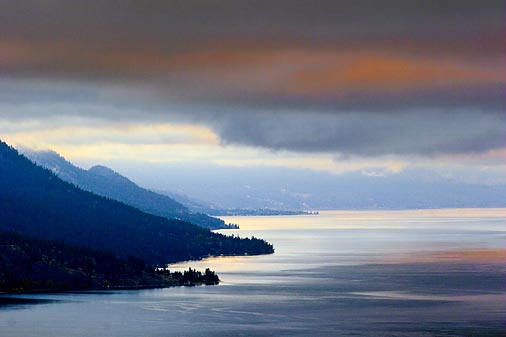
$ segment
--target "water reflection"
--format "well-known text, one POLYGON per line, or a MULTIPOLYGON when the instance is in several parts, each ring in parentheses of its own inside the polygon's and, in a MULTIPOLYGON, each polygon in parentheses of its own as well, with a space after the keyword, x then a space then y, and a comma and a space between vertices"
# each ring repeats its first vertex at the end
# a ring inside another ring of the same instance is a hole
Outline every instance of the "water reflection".
POLYGON ((506 331, 506 209, 495 210, 470 210, 338 212, 323 212, 318 216, 282 217, 233 217, 225 220, 241 224, 241 229, 231 232, 245 236, 258 236, 274 243, 277 253, 267 256, 221 257, 169 266, 173 270, 191 267, 202 269, 209 267, 217 271, 223 281, 220 286, 112 292, 107 296, 97 293, 26 295, 22 297, 56 302, 47 305, 23 306, 25 310, 0 310, 0 331, 2 336, 225 336, 334 336, 339 335, 432 336, 504 335, 506 331))
POLYGON ((453 259, 476 261, 479 251, 483 261, 506 261, 501 251, 506 247, 506 209, 459 209, 454 210, 380 211, 325 211, 316 216, 226 217, 225 221, 240 224, 241 230, 221 231, 227 234, 262 237, 273 243, 276 249, 275 255, 255 257, 225 257, 211 258, 203 261, 171 265, 170 269, 179 270, 185 269, 190 266, 200 268, 210 267, 220 272, 224 281, 235 282, 239 276, 249 272, 249 277, 262 282, 257 276, 265 277, 266 273, 331 266, 352 265, 373 263, 416 262, 443 260, 453 259), (467 251, 476 253, 463 254, 467 251), (457 258, 457 252, 462 252, 457 258))
POLYGON ((22 297, 14 295, 8 295, 4 294, 4 295, 0 294, 0 310, 20 309, 33 305, 40 304, 49 304, 59 302, 58 300, 45 299, 41 298, 36 298, 22 297))

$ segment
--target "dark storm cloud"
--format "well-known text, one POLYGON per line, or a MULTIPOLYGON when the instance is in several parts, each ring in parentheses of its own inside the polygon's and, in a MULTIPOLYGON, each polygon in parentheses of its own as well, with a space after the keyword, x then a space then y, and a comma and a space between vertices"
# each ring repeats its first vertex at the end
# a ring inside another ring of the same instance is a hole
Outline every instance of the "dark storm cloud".
MULTIPOLYGON (((380 1, 300 1, 296 0, 258 1, 217 0, 213 1, 112 0, 108 1, 79 0, 0 0, 0 49, 3 55, 2 70, 8 73, 80 75, 93 78, 131 76, 135 78, 152 70, 181 68, 196 66, 190 61, 186 63, 179 56, 196 50, 223 51, 222 57, 226 62, 226 53, 237 48, 249 52, 298 48, 347 51, 356 49, 396 51, 418 54, 447 54, 473 57, 502 56, 505 51, 506 7, 504 1, 380 1), (143 61, 157 64, 145 65, 143 61), (139 59, 136 64, 131 58, 139 59)), ((212 60, 207 64, 200 59, 201 64, 208 66, 216 65, 212 60)))
POLYGON ((505 96, 506 92, 506 3, 502 1, 260 1, 182 1, 0 0, 0 82, 1 117, 12 119, 67 115, 133 122, 174 121, 202 123, 213 128, 224 142, 298 151, 335 152, 366 155, 393 153, 400 154, 421 154, 481 152, 506 146, 505 96))
POLYGON ((255 113, 245 116, 230 115, 220 126, 218 130, 224 142, 265 147, 274 149, 293 150, 303 152, 338 152, 342 154, 369 156, 389 154, 408 155, 412 154, 431 155, 459 153, 479 153, 506 146, 506 115, 490 113, 479 114, 472 112, 439 112, 418 110, 397 114, 371 113, 325 114, 316 115, 308 113, 261 114, 255 113))
POLYGON ((118 40, 131 41, 139 36, 146 41, 167 42, 171 40, 182 41, 189 38, 200 41, 210 38, 239 37, 254 37, 327 38, 359 34, 391 35, 456 33, 460 30, 470 32, 486 28, 503 28, 505 6, 503 1, 475 1, 455 0, 434 2, 421 0, 403 1, 382 1, 288 0, 269 1, 219 0, 204 1, 200 0, 153 0, 149 1, 125 0, 96 1, 90 0, 24 0, 2 0, 1 25, 2 31, 11 36, 36 39, 61 40, 75 37, 81 41, 100 40, 118 40))

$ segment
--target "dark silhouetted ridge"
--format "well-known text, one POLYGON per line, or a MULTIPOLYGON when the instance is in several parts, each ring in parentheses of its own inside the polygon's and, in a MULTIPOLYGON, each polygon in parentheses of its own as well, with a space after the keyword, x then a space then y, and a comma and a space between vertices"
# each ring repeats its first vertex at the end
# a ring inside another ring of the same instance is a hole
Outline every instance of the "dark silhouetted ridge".
POLYGON ((227 226, 223 220, 209 216, 205 214, 193 212, 178 202, 169 197, 140 187, 125 177, 107 167, 98 165, 86 170, 77 167, 55 152, 51 151, 34 152, 26 150, 25 154, 36 163, 47 168, 64 180, 76 185, 82 189, 112 199, 117 200, 151 214, 164 217, 171 219, 177 219, 193 223, 202 227, 212 229, 220 229, 229 228, 232 226, 227 226))
POLYGON ((272 246, 264 241, 255 238, 247 239, 225 236, 186 222, 159 217, 146 213, 125 204, 84 191, 74 185, 62 180, 50 171, 38 166, 1 141, 0 144, 0 230, 39 240, 59 241, 66 244, 93 250, 109 252, 122 259, 132 256, 145 260, 147 263, 161 265, 171 262, 201 258, 211 255, 222 255, 264 254, 273 252, 272 246))

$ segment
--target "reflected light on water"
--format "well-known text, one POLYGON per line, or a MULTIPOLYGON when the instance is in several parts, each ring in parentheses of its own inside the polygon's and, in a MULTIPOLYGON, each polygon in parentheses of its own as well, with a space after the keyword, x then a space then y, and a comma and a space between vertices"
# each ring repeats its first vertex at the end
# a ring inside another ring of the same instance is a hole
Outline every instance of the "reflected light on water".
POLYGON ((202 270, 208 267, 217 272, 222 281, 219 286, 183 287, 134 291, 103 292, 80 294, 47 294, 15 296, 54 302, 32 305, 0 306, 0 333, 1 337, 79 336, 185 336, 196 337, 253 336, 413 336, 502 336, 506 330, 506 225, 506 209, 494 210, 362 211, 323 211, 319 216, 227 217, 227 222, 238 223, 242 229, 222 232, 248 237, 252 235, 263 238, 274 244, 275 254, 260 256, 219 257, 171 265, 170 270, 193 268, 202 270))
MULTIPOLYGON (((458 262, 481 263, 500 263, 506 261, 506 209, 440 209, 436 210, 412 210, 390 211, 379 210, 363 211, 323 211, 318 215, 284 216, 252 216, 222 217, 226 222, 240 224, 240 230, 222 230, 221 233, 228 235, 232 234, 244 237, 257 236, 274 244, 276 251, 273 255, 252 257, 248 256, 228 257, 218 257, 172 265, 169 269, 178 270, 196 267, 202 269, 208 267, 218 272, 225 281, 236 281, 239 273, 248 273, 265 277, 266 273, 331 266, 388 263, 458 262)), ((250 281, 256 278, 252 276, 250 281)))

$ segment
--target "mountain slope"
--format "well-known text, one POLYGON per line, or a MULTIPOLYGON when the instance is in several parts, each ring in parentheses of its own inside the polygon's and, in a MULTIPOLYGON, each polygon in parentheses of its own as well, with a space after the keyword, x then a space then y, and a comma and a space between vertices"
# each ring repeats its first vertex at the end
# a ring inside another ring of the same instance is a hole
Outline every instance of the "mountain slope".
POLYGON ((209 255, 263 254, 273 252, 272 246, 259 239, 242 239, 221 235, 189 223, 150 215, 125 204, 84 191, 60 179, 48 170, 37 166, 28 159, 2 142, 0 148, 0 230, 15 232, 34 239, 60 241, 77 246, 85 247, 95 250, 112 252, 120 258, 134 256, 142 259, 149 263, 161 264, 190 259, 199 259, 209 255))
POLYGON ((140 187, 127 178, 112 170, 103 166, 95 166, 88 170, 84 170, 75 166, 56 153, 52 151, 35 152, 26 150, 24 154, 38 164, 51 170, 62 179, 76 185, 82 189, 106 197, 116 200, 137 208, 145 212, 171 219, 178 219, 196 224, 202 227, 212 229, 218 229, 229 228, 223 220, 208 216, 205 214, 192 212, 185 206, 169 197, 140 187))
POLYGON ((437 171, 423 168, 408 167, 399 172, 392 172, 380 168, 337 174, 312 170, 270 166, 260 167, 230 167, 218 165, 208 165, 204 167, 195 165, 158 163, 148 165, 140 162, 131 162, 123 165, 131 178, 149 188, 160 190, 169 189, 177 193, 189 194, 192 198, 217 205, 224 209, 279 209, 283 210, 310 209, 410 209, 435 208, 506 207, 506 183, 497 177, 488 179, 484 172, 476 172, 476 179, 464 179, 469 170, 460 171, 455 169, 437 171), (172 181, 174 176, 178 177, 178 181, 172 181))

